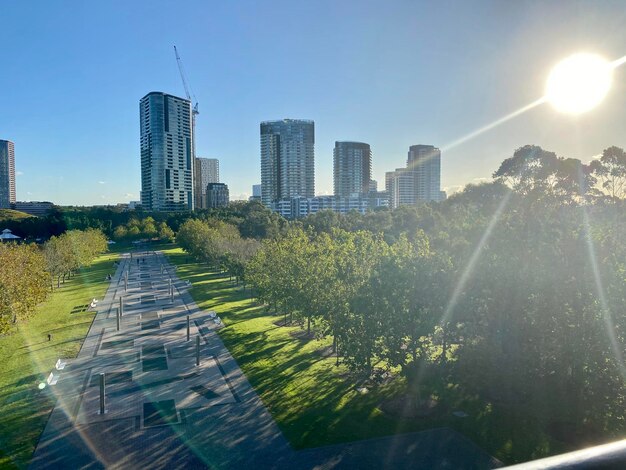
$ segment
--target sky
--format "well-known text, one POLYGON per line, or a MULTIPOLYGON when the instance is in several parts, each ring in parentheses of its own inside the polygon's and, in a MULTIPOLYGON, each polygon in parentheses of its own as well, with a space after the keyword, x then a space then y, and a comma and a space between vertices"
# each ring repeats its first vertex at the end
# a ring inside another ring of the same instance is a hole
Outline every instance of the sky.
POLYGON ((611 145, 626 147, 626 66, 615 70, 613 86, 605 101, 591 112, 575 117, 558 113, 546 103, 456 146, 449 144, 542 97, 549 69, 563 57, 581 51, 598 53, 612 60, 626 56, 626 4, 622 1, 452 1, 424 2, 411 0, 221 1, 124 1, 0 0, 0 138, 15 142, 18 200, 47 200, 63 205, 113 204, 139 199, 140 179, 139 132, 139 100, 152 90, 185 96, 173 49, 176 44, 201 112, 197 119, 196 156, 220 159, 220 179, 229 185, 231 199, 248 198, 252 184, 260 183, 259 122, 287 118, 315 120, 316 194, 332 194, 332 152, 336 139, 369 142, 373 155, 373 177, 384 187, 384 173, 405 165, 409 145, 431 144, 442 148, 442 188, 452 193, 467 184, 488 180, 503 160, 524 144, 536 144, 561 156, 589 160, 611 145))

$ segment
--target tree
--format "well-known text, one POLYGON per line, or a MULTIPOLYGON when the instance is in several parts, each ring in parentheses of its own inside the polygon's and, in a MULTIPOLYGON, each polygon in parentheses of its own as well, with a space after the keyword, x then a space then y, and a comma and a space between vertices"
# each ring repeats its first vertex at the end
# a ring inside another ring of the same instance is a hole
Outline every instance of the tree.
POLYGON ((34 245, 18 245, 11 243, 0 243, 0 264, 3 268, 0 272, 0 334, 7 333, 13 325, 28 318, 34 314, 36 306, 46 298, 49 284, 49 275, 45 269, 45 261, 39 249, 34 245))
POLYGON ((166 222, 160 222, 158 228, 158 238, 162 241, 171 242, 173 241, 175 236, 174 231, 170 228, 166 222))
POLYGON ((608 198, 613 200, 626 198, 626 153, 623 149, 613 146, 604 150, 600 159, 594 160, 590 164, 590 170, 597 180, 600 191, 608 198))

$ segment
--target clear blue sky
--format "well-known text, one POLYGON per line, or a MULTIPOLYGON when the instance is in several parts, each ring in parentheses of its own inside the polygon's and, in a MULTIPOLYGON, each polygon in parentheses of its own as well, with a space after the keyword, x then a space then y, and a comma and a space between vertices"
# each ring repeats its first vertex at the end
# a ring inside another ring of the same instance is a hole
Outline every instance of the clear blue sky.
MULTIPOLYGON (((197 129, 197 155, 220 158, 222 180, 231 186, 231 198, 250 194, 252 184, 260 182, 259 121, 299 117, 316 121, 316 193, 332 193, 332 151, 335 140, 360 140, 372 145, 374 177, 384 186, 384 172, 404 165, 409 145, 421 143, 443 146, 541 97, 549 68, 561 58, 581 50, 597 52, 613 60, 626 54, 626 6, 623 1, 481 1, 438 2, 362 0, 268 1, 24 1, 0 0, 0 138, 15 141, 18 200, 50 200, 60 204, 106 204, 138 199, 140 185, 138 100, 152 90, 184 95, 172 47, 176 43, 200 106, 197 129)), ((610 145, 626 146, 626 69, 616 70, 615 84, 606 101, 594 111, 576 118, 558 114, 545 105, 442 154, 442 186, 450 190, 488 177, 515 148, 531 142, 563 155, 588 160, 610 145)))

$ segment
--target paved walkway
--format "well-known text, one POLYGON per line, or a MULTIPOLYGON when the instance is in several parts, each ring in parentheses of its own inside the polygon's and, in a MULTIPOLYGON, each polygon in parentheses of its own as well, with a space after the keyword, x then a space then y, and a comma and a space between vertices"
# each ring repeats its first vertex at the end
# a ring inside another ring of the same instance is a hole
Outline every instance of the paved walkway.
POLYGON ((175 276, 175 270, 161 253, 149 252, 123 256, 105 297, 98 305, 96 316, 78 356, 61 371, 58 383, 48 389, 57 396, 57 402, 34 454, 31 468, 186 468, 241 468, 253 464, 255 469, 272 468, 300 469, 321 468, 490 468, 496 463, 486 454, 455 432, 443 429, 296 452, 290 446, 217 334, 214 312, 199 310, 186 289, 186 285, 175 276), (106 378, 105 414, 100 413, 100 374, 106 378), (120 307, 123 312, 118 331, 117 312, 120 307))

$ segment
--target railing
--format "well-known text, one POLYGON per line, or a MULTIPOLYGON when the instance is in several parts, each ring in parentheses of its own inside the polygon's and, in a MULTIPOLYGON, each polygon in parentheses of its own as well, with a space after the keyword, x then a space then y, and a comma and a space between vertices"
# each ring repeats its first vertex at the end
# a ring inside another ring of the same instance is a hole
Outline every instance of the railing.
POLYGON ((506 467, 508 469, 528 470, 531 469, 548 469, 601 470, 621 470, 626 469, 626 439, 615 442, 555 456, 537 460, 517 465, 506 467))

